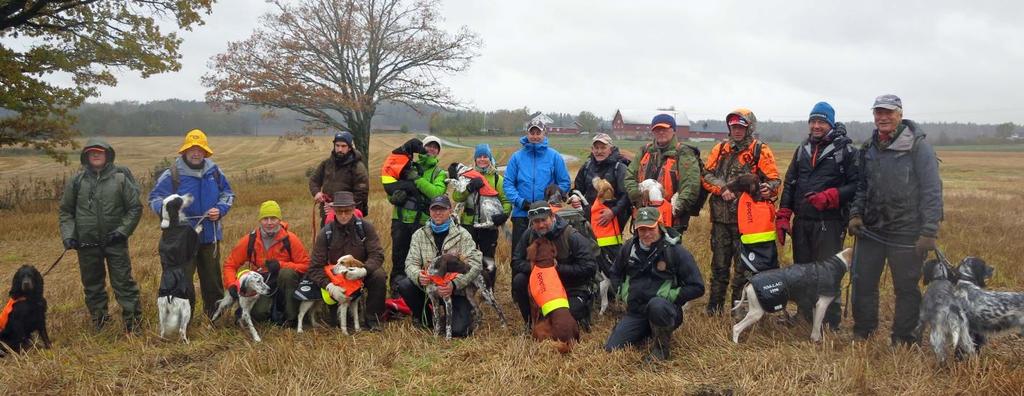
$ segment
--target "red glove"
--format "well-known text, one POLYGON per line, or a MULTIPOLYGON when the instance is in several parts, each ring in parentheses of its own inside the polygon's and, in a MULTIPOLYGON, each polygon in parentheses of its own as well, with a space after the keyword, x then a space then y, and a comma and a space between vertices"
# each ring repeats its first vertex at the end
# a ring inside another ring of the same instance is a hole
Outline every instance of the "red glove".
POLYGON ((839 196, 837 188, 830 188, 817 193, 808 193, 805 197, 806 200, 819 211, 822 211, 830 209, 837 209, 839 206, 839 196))
POLYGON ((790 221, 792 216, 792 210, 788 208, 780 208, 776 214, 776 232, 779 242, 783 247, 785 243, 786 234, 792 234, 790 221))

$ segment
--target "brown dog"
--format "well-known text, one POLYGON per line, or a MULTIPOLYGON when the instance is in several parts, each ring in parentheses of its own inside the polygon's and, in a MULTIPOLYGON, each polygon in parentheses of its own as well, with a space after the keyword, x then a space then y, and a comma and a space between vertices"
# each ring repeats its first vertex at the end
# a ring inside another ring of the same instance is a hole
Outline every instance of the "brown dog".
POLYGON ((554 243, 546 238, 536 238, 527 249, 527 258, 533 266, 530 279, 531 309, 531 315, 533 319, 532 336, 539 341, 550 339, 558 342, 557 350, 563 354, 570 352, 573 344, 579 340, 580 336, 578 324, 569 311, 568 304, 564 289, 554 270, 557 263, 555 258, 557 253, 554 243), (542 306, 548 305, 552 296, 564 300, 564 304, 554 303, 558 307, 542 316, 542 306), (537 301, 542 298, 549 301, 537 301))
POLYGON ((595 199, 603 201, 607 201, 615 199, 614 189, 610 182, 606 180, 599 177, 592 178, 592 183, 597 193, 595 199))
POLYGON ((749 194, 752 197, 759 197, 760 185, 760 180, 758 176, 751 173, 747 173, 737 177, 727 184, 727 189, 728 189, 738 196, 745 192, 749 194))

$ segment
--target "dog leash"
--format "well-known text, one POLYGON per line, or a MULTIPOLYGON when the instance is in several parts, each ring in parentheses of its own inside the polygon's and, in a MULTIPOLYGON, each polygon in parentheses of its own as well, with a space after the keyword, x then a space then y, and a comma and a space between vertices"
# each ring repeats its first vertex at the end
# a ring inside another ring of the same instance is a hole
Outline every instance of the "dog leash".
POLYGON ((847 285, 847 291, 845 305, 843 311, 844 320, 849 317, 850 305, 852 299, 852 295, 855 289, 854 285, 855 283, 856 274, 854 270, 854 267, 857 262, 858 254, 857 244, 860 237, 854 236, 853 255, 852 261, 850 264, 850 280, 847 285))
POLYGON ((69 248, 65 248, 59 256, 53 263, 43 274, 44 277, 50 273, 62 259, 70 249, 69 248))
POLYGON ((902 244, 890 241, 873 232, 866 229, 862 229, 860 237, 861 236, 865 237, 871 240, 887 246, 895 248, 908 249, 913 249, 917 247, 912 244, 902 244))

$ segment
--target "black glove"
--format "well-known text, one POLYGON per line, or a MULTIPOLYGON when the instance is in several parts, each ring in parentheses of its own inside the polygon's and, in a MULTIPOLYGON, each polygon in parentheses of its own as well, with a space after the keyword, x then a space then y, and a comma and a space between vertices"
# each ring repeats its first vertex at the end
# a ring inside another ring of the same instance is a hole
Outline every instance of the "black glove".
POLYGON ((530 209, 530 203, 528 202, 524 199, 522 205, 521 204, 521 209, 528 212, 530 209))
POLYGON ((268 259, 264 261, 264 265, 268 271, 272 275, 276 274, 281 270, 281 266, 278 260, 274 259, 268 259))
POLYGON ((834 132, 833 132, 835 136, 846 136, 847 134, 847 130, 845 124, 841 122, 836 122, 833 128, 834 132))
POLYGON ((389 198, 390 203, 396 206, 401 206, 407 201, 408 197, 408 193, 404 190, 399 190, 394 191, 389 198))
POLYGON ((502 214, 491 215, 491 220, 494 224, 494 225, 499 227, 505 224, 505 223, 508 219, 508 215, 501 213, 502 214))
POLYGON ((77 250, 79 247, 79 242, 76 240, 72 238, 68 238, 63 240, 63 245, 66 250, 77 250))
POLYGON ((474 178, 467 184, 467 192, 474 193, 478 191, 483 188, 485 184, 483 180, 479 178, 474 178))
POLYGON ((121 243, 127 241, 127 236, 118 231, 112 231, 107 234, 105 244, 108 245, 112 245, 121 243))
POLYGON ((229 293, 231 297, 237 300, 239 297, 239 292, 238 287, 237 285, 233 285, 228 288, 229 293))

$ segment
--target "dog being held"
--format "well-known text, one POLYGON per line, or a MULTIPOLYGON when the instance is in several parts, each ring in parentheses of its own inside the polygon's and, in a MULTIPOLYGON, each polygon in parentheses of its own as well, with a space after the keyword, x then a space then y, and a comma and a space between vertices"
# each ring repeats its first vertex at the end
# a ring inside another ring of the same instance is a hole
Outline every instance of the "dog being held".
POLYGON ((467 207, 474 211, 474 228, 496 228, 496 224, 492 221, 493 216, 498 216, 504 213, 499 197, 498 191, 484 178, 483 174, 473 168, 460 163, 451 163, 448 169, 448 174, 453 178, 449 180, 449 185, 453 186, 455 191, 465 194, 471 182, 475 179, 481 180, 484 184, 478 190, 468 194, 466 199, 467 207))
POLYGON ((927 289, 924 295, 920 310, 920 320, 916 332, 918 340, 926 327, 930 329, 929 340, 940 365, 945 365, 947 344, 955 351, 963 350, 973 354, 974 349, 969 330, 967 317, 955 295, 953 282, 957 282, 957 276, 944 260, 931 259, 924 264, 923 279, 927 289))
POLYGON ((0 344, 0 356, 5 356, 8 347, 15 352, 21 352, 32 344, 32 334, 36 332, 46 348, 50 348, 51 344, 47 333, 46 322, 47 301, 44 297, 44 285, 42 276, 34 266, 28 265, 22 265, 14 275, 9 293, 9 299, 0 314, 0 344))
MULTIPOLYGON (((609 207, 614 205, 615 196, 613 187, 609 181, 599 177, 592 178, 592 184, 596 192, 595 201, 600 201, 609 207)), ((596 275, 598 280, 600 299, 600 306, 599 315, 603 315, 606 311, 609 305, 608 291, 611 287, 611 281, 609 275, 603 270, 599 270, 596 275)), ((613 217, 612 221, 618 222, 617 217, 613 217)), ((610 263, 613 258, 604 258, 610 263)), ((594 214, 592 213, 591 218, 594 219, 594 214)), ((621 233, 621 224, 619 224, 620 231, 621 233)))
POLYGON ((577 322, 570 312, 567 294, 557 273, 556 260, 557 251, 554 242, 544 238, 537 238, 527 247, 527 258, 533 266, 530 274, 529 285, 529 291, 531 298, 532 335, 537 341, 552 340, 557 342, 557 350, 563 354, 570 353, 574 344, 580 340, 580 328, 577 322))
POLYGON ((173 194, 163 200, 161 228, 162 232, 158 247, 162 270, 157 302, 160 330, 159 335, 162 339, 166 335, 177 331, 181 340, 188 344, 187 328, 191 318, 190 298, 194 298, 194 290, 190 288, 185 280, 184 269, 187 264, 192 261, 198 251, 199 239, 197 230, 190 226, 184 215, 184 209, 194 201, 190 194, 181 195, 173 194))
MULTIPOLYGON (((335 265, 330 265, 323 268, 332 285, 339 287, 344 297, 339 300, 334 298, 326 289, 320 289, 323 302, 330 305, 338 304, 337 311, 337 318, 343 334, 349 335, 347 323, 349 311, 352 315, 355 331, 360 331, 360 314, 364 307, 363 280, 367 273, 364 263, 350 255, 344 255, 337 260, 335 265)), ((300 305, 297 320, 297 333, 303 333, 303 320, 307 312, 313 307, 317 300, 313 299, 304 299, 300 305)), ((312 323, 316 323, 315 310, 310 313, 312 323)), ((296 294, 302 292, 297 289, 296 294)))
MULTIPOLYGON (((238 293, 238 305, 241 311, 241 315, 238 322, 247 329, 255 342, 260 342, 261 339, 252 322, 251 313, 252 308, 261 296, 265 296, 270 294, 270 288, 263 276, 256 271, 248 270, 239 271, 238 280, 239 284, 238 293)), ((235 303, 235 299, 231 294, 229 290, 225 290, 223 299, 218 300, 216 310, 211 318, 211 322, 216 322, 219 317, 229 310, 235 303)))
POLYGON ((966 316, 974 343, 968 343, 975 349, 961 348, 963 353, 973 354, 983 346, 988 336, 1008 331, 1013 331, 1024 336, 1024 293, 995 291, 985 290, 987 280, 994 274, 994 268, 986 264, 982 259, 975 257, 965 257, 958 266, 958 280, 954 288, 954 292, 966 316))
POLYGON ((737 343, 742 332, 762 318, 766 312, 776 312, 784 309, 788 301, 797 301, 806 293, 812 293, 818 297, 814 306, 811 339, 817 343, 822 337, 822 324, 827 307, 840 295, 840 284, 852 261, 853 249, 848 248, 822 261, 805 264, 795 264, 788 267, 759 272, 751 277, 743 289, 741 298, 733 309, 737 309, 745 303, 750 305, 745 317, 732 328, 732 340, 737 343))

